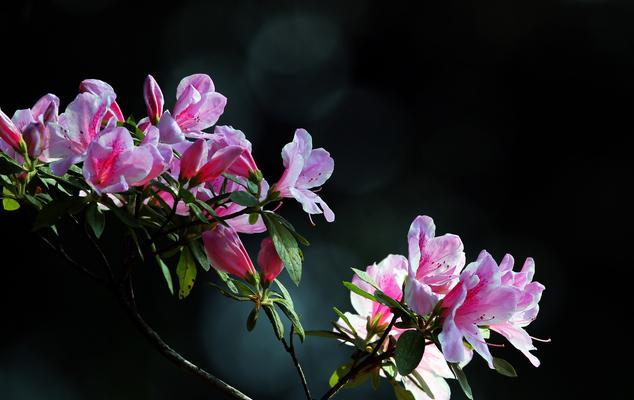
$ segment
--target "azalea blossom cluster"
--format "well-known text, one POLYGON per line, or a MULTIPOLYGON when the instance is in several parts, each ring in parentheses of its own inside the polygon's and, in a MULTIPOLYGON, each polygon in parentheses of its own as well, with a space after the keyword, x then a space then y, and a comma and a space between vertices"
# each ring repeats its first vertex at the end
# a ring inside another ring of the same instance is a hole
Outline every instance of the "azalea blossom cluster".
POLYGON ((468 266, 460 237, 449 234, 436 237, 434 221, 425 215, 414 219, 408 234, 408 257, 392 255, 362 271, 357 269, 351 282, 343 282, 350 291, 354 314, 335 310, 339 318, 332 331, 305 331, 288 290, 277 278, 284 269, 297 286, 301 281, 303 256, 300 246, 309 243, 278 211, 286 198, 296 200, 309 216, 322 214, 327 222, 335 221, 334 212, 317 193, 334 172, 334 160, 324 148, 313 148, 312 137, 305 129, 297 129, 291 142, 281 149, 283 171, 271 185, 258 167, 245 134, 229 125, 216 125, 228 102, 207 74, 193 74, 179 81, 173 106, 168 110, 162 90, 152 75, 147 76, 142 91, 147 113, 142 119, 126 118, 113 87, 93 78, 81 82, 77 96, 60 112, 60 99, 51 93, 41 97, 31 108, 16 110, 11 118, 0 109, 0 180, 2 204, 6 212, 25 207, 35 215, 33 227, 44 243, 85 274, 112 290, 128 309, 147 338, 169 358, 234 398, 250 399, 243 394, 173 352, 137 313, 132 280, 137 265, 156 264, 169 290, 182 299, 189 295, 200 271, 215 270, 222 284, 208 283, 230 299, 254 304, 246 322, 247 329, 252 331, 262 310, 270 322, 275 335, 293 359, 308 400, 312 399, 304 373, 294 350, 293 337, 326 336, 355 347, 351 361, 337 368, 330 378, 330 389, 321 399, 331 399, 338 391, 371 377, 374 388, 382 377, 392 385, 397 399, 448 399, 450 394, 446 379, 456 378, 469 398, 473 396, 462 367, 471 361, 475 350, 490 366, 504 375, 515 376, 515 371, 509 363, 492 355, 487 340, 492 331, 499 333, 538 367, 533 339, 524 329, 536 318, 544 285, 534 281, 535 264, 529 257, 519 272, 513 270, 514 259, 508 254, 499 263, 485 250, 468 266), (105 270, 100 273, 75 261, 64 246, 63 233, 69 224, 80 228, 88 243, 96 250, 105 270), (115 269, 100 245, 108 220, 126 234, 123 258, 115 269), (255 265, 239 234, 263 234, 255 265), (287 343, 280 311, 291 326, 287 343))
POLYGON ((380 262, 367 267, 365 271, 357 271, 351 282, 344 283, 351 291, 351 302, 356 313, 342 313, 334 328, 338 338, 344 342, 363 347, 380 339, 377 357, 386 356, 376 367, 377 372, 391 380, 392 385, 403 384, 394 391, 408 391, 417 399, 449 399, 450 391, 445 379, 457 377, 470 398, 471 391, 460 369, 472 359, 474 350, 493 368, 506 375, 514 375, 515 371, 506 361, 492 356, 487 340, 491 331, 499 333, 526 356, 534 366, 539 366, 539 359, 529 352, 535 349, 532 339, 524 328, 536 318, 544 286, 533 280, 535 264, 532 258, 527 258, 519 272, 513 271, 514 259, 507 253, 499 264, 488 252, 482 251, 475 261, 465 266, 465 255, 462 241, 456 234, 435 235, 436 227, 431 217, 419 215, 411 224, 408 235, 408 256, 390 255, 380 262), (399 346, 405 347, 399 353, 399 346))
MULTIPOLYGON (((140 229, 154 248, 158 238, 172 240, 177 248, 186 250, 191 260, 202 253, 197 246, 189 250, 187 241, 201 236, 208 261, 202 260, 201 265, 212 266, 222 273, 251 281, 260 277, 269 284, 285 266, 277 252, 282 252, 288 263, 293 264, 293 280, 300 281, 296 257, 292 258, 297 243, 287 238, 292 226, 265 206, 278 203, 284 198, 295 198, 309 215, 324 214, 327 221, 334 221, 334 213, 314 190, 325 183, 334 171, 334 161, 324 148, 313 149, 311 134, 298 128, 292 141, 282 148, 283 173, 275 184, 270 185, 259 170, 252 154, 252 146, 243 132, 232 127, 216 125, 227 103, 226 97, 217 92, 211 78, 205 74, 195 74, 182 78, 176 90, 176 99, 170 111, 166 107, 163 92, 154 78, 148 74, 142 89, 148 115, 136 122, 132 117, 126 119, 113 88, 102 80, 90 79, 81 82, 78 94, 60 114, 60 99, 52 94, 45 95, 30 108, 17 110, 10 118, 0 109, 0 147, 3 165, 2 178, 4 208, 11 211, 24 202, 33 206, 45 217, 52 213, 56 218, 36 224, 38 228, 52 226, 66 212, 76 213, 76 208, 86 210, 86 221, 99 237, 104 223, 103 212, 112 211, 131 228, 140 229), (275 232, 262 241, 259 259, 261 274, 257 272, 238 234, 266 233, 267 227, 276 226, 275 232), (75 202, 74 207, 59 208, 75 202)), ((172 277, 166 276, 170 290, 172 277)), ((193 278, 184 283, 191 288, 193 278)))

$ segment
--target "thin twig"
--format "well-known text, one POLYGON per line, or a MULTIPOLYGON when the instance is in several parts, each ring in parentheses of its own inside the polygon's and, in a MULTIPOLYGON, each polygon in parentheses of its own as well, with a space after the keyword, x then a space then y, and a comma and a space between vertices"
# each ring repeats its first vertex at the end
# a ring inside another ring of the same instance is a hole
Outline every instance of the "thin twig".
MULTIPOLYGON (((217 390, 222 392, 230 398, 241 400, 252 400, 252 399, 230 385, 189 361, 182 356, 168 345, 152 328, 142 317, 137 310, 131 278, 126 279, 128 293, 127 297, 122 286, 113 284, 116 282, 113 275, 110 282, 94 274, 84 266, 70 257, 63 248, 54 246, 48 239, 42 238, 45 244, 57 252, 70 264, 94 280, 96 280, 112 291, 133 321, 138 329, 160 354, 178 366, 192 373, 217 390)), ((99 244, 88 235, 92 245, 100 255, 105 268, 111 273, 112 269, 109 261, 99 244)))
POLYGON ((389 353, 384 353, 378 357, 375 357, 382 346, 389 333, 393 327, 398 316, 395 314, 370 354, 360 363, 354 367, 350 369, 350 371, 337 381, 337 383, 332 387, 322 396, 321 400, 327 400, 331 398, 359 373, 369 366, 378 361, 379 362, 386 358, 388 358, 392 355, 389 353))
POLYGON ((76 261, 66 252, 61 243, 57 247, 53 243, 43 236, 39 236, 43 243, 49 247, 52 250, 58 253, 72 266, 78 270, 86 275, 93 280, 99 283, 106 284, 107 280, 91 271, 83 265, 76 261))
POLYGON ((295 351, 293 338, 294 334, 294 328, 295 327, 291 326, 289 342, 290 342, 290 345, 286 343, 285 339, 282 337, 282 343, 285 349, 291 356, 301 381, 307 400, 312 400, 306 377, 299 361, 296 355, 295 351))

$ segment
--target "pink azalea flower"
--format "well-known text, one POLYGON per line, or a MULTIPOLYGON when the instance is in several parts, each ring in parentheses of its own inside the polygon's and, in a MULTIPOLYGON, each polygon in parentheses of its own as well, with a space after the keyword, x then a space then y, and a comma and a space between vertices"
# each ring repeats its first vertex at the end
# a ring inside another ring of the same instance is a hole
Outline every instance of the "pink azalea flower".
MULTIPOLYGON (((407 273, 407 261, 404 256, 396 255, 389 255, 378 264, 373 264, 367 267, 366 271, 374 280, 380 289, 387 295, 398 301, 402 299, 402 286, 407 273)), ((376 324, 380 326, 384 326, 388 324, 393 315, 389 307, 363 297, 351 292, 350 297, 351 303, 357 314, 345 313, 357 332, 362 338, 368 335, 367 329, 368 319, 373 323, 376 319, 376 324)), ((369 293, 374 293, 375 289, 369 284, 363 281, 355 274, 352 279, 352 283, 369 293)), ((340 325, 345 326, 344 322, 340 321, 340 325)), ((394 329, 393 334, 399 331, 394 329)))
POLYGON ((195 74, 183 78, 178 86, 176 95, 177 99, 172 112, 163 110, 164 103, 162 91, 152 76, 147 77, 144 88, 144 96, 149 118, 139 121, 139 126, 143 131, 151 124, 155 124, 159 129, 161 142, 172 144, 184 141, 186 137, 195 138, 210 138, 210 134, 201 132, 215 124, 224 111, 227 99, 221 94, 216 92, 213 82, 209 76, 204 74, 195 74))
MULTIPOLYGON (((416 368, 415 371, 422 377, 434 396, 434 400, 448 400, 451 394, 449 386, 445 379, 453 379, 454 377, 443 355, 434 344, 428 344, 425 348, 422 360, 416 368)), ((414 396, 415 400, 427 400, 431 399, 428 395, 423 392, 412 380, 409 376, 402 378, 404 385, 414 396)))
POLYGON ((406 301, 418 314, 423 315, 430 313, 437 302, 454 286, 465 263, 465 256, 461 240, 457 235, 449 234, 435 237, 435 225, 432 218, 425 216, 417 216, 411 225, 408 234, 409 262, 409 270, 406 288, 406 301))
POLYGON ((84 177, 94 190, 99 193, 113 193, 124 192, 131 186, 138 186, 144 184, 148 176, 153 172, 156 159, 162 156, 154 151, 156 147, 148 145, 135 147, 131 136, 127 128, 115 127, 105 131, 94 141, 89 145, 85 159, 83 170, 84 177))
POLYGON ((113 118, 118 121, 125 121, 124 117, 119 105, 116 101, 117 96, 112 86, 105 82, 97 79, 86 79, 80 83, 80 93, 91 93, 103 99, 108 98, 111 100, 102 122, 106 123, 113 118))
POLYGON ((334 221, 335 215, 325 202, 312 189, 323 185, 331 175, 334 169, 334 160, 324 148, 312 149, 312 137, 305 129, 297 129, 292 142, 285 145, 282 151, 283 164, 286 169, 280 179, 275 186, 275 190, 279 192, 282 197, 295 199, 302 204, 304 211, 310 214, 323 214, 328 223, 334 221))
POLYGON ((535 271, 535 264, 533 258, 527 258, 520 272, 512 272, 514 260, 510 254, 507 253, 500 264, 500 269, 502 276, 501 280, 503 284, 512 286, 521 291, 520 299, 515 312, 509 320, 505 322, 489 325, 490 329, 499 333, 505 337, 510 343, 524 354, 536 368, 540 365, 540 360, 529 352, 536 349, 532 343, 532 339, 523 328, 529 325, 536 317, 539 311, 539 303, 542 293, 545 288, 541 283, 532 281, 535 271))
POLYGON ((242 146, 230 145, 210 152, 210 142, 202 139, 198 139, 187 147, 180 160, 179 174, 182 179, 191 179, 194 185, 206 182, 210 182, 217 178, 231 166, 241 155, 245 150, 242 146))
POLYGON ((521 299, 521 291, 517 288, 503 283, 501 270, 489 253, 483 251, 475 262, 469 264, 462 273, 457 284, 443 299, 442 308, 443 324, 439 339, 445 359, 449 362, 459 363, 469 360, 471 353, 463 344, 464 339, 488 362, 489 366, 493 368, 492 356, 484 339, 479 329, 480 326, 498 325, 508 322, 513 316, 521 299))
POLYGON ((51 123, 51 132, 49 157, 59 159, 51 164, 51 170, 57 175, 64 175, 69 167, 84 160, 89 146, 99 135, 102 129, 102 121, 105 117, 112 101, 111 97, 102 98, 95 94, 86 92, 78 95, 67 107, 65 111, 59 118, 59 123, 51 123))
POLYGON ((38 100, 31 109, 27 109, 17 110, 11 119, 0 110, 0 149, 13 158, 22 161, 22 157, 15 153, 20 151, 19 144, 21 140, 25 140, 29 154, 33 158, 38 158, 47 150, 49 135, 47 131, 47 124, 50 122, 57 122, 58 116, 59 100, 56 95, 48 94, 38 100))
POLYGON ((249 177, 250 172, 254 172, 258 170, 257 166, 251 152, 252 152, 252 145, 246 138, 243 132, 235 129, 230 126, 216 126, 213 134, 211 138, 211 146, 213 150, 217 150, 221 148, 233 145, 235 146, 239 146, 245 149, 238 159, 235 160, 226 172, 238 176, 249 177))
POLYGON ((236 231, 232 228, 218 224, 214 229, 204 232, 202 237, 207 256, 213 267, 216 269, 241 278, 246 279, 255 274, 255 268, 236 231))
POLYGON ((273 241, 270 237, 268 237, 262 240, 260 250, 258 254, 258 264, 261 269, 261 277, 264 282, 271 282, 278 276, 284 267, 284 265, 275 248, 273 241))

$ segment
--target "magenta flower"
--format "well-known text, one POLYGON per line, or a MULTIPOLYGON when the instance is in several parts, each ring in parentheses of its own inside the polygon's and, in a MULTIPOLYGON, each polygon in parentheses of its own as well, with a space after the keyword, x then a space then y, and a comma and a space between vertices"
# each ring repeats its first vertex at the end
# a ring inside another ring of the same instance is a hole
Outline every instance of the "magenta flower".
MULTIPOLYGON (((372 277, 380 289, 387 295, 398 301, 402 298, 402 289, 403 283, 407 274, 407 260, 402 255, 389 255, 378 264, 373 264, 367 267, 366 271, 370 277, 372 277)), ((368 317, 379 325, 384 325, 388 324, 393 315, 389 307, 365 298, 356 294, 351 291, 351 304, 362 320, 365 326, 368 317)), ((363 281, 355 274, 352 279, 352 283, 369 293, 374 293, 375 289, 369 284, 363 281)))
POLYGON ((445 359, 449 362, 459 363, 469 360, 471 354, 463 343, 464 339, 488 362, 489 366, 493 368, 492 356, 478 327, 484 326, 504 324, 512 318, 521 299, 521 291, 516 287, 502 283, 502 275, 499 267, 489 253, 482 251, 477 260, 467 266, 460 276, 458 284, 443 299, 442 308, 443 324, 439 339, 445 359))
POLYGON ((116 101, 117 96, 112 86, 105 82, 97 79, 86 79, 80 83, 80 93, 91 93, 103 99, 110 98, 110 103, 105 114, 102 122, 106 123, 113 118, 118 121, 125 121, 124 117, 119 105, 116 101))
POLYGON ((206 253, 209 260, 214 268, 216 269, 241 278, 246 279, 255 274, 255 269, 252 262, 237 233, 233 228, 217 225, 214 229, 204 232, 202 236, 206 253))
POLYGON ((48 147, 48 135, 46 126, 50 122, 57 122, 59 103, 59 99, 54 94, 47 94, 38 100, 31 109, 27 109, 17 110, 11 119, 0 110, 0 149, 15 159, 22 157, 15 153, 21 151, 19 147, 21 139, 25 141, 29 155, 33 158, 38 158, 48 147))
POLYGON ((529 325, 536 317, 539 311, 539 303, 542 293, 545 288, 541 283, 532 281, 535 271, 535 264, 533 258, 527 258, 520 272, 512 272, 514 262, 513 257, 507 253, 500 264, 501 280, 503 284, 512 286, 521 291, 520 299, 515 312, 509 320, 505 322, 489 325, 490 329, 499 333, 505 337, 510 343, 524 354, 536 368, 540 365, 539 359, 530 353, 531 350, 536 350, 529 335, 523 328, 529 325))
POLYGON ((65 111, 59 118, 59 124, 51 123, 51 132, 49 156, 58 160, 51 164, 51 170, 57 175, 64 175, 69 167, 84 160, 89 146, 100 134, 102 127, 101 123, 109 109, 112 101, 111 97, 102 98, 93 93, 85 92, 78 95, 67 107, 65 111))
POLYGON ((281 178, 275 185, 275 190, 279 192, 282 197, 289 198, 295 198, 302 206, 305 212, 309 214, 323 214, 328 223, 334 221, 335 215, 325 202, 312 189, 323 185, 332 174, 334 167, 334 160, 324 148, 312 149, 312 137, 305 129, 297 129, 292 142, 284 146, 282 153, 283 162, 285 170, 281 178))
POLYGON ((99 193, 113 193, 124 192, 131 186, 138 186, 145 183, 149 175, 153 172, 157 157, 161 159, 161 155, 154 151, 155 147, 150 145, 135 147, 131 136, 126 128, 110 128, 102 133, 99 138, 91 143, 87 151, 83 168, 84 177, 94 190, 99 193))
POLYGON ((268 237, 262 240, 260 249, 257 260, 261 270, 261 277, 264 282, 271 282, 278 276, 284 267, 284 265, 275 248, 273 241, 270 237, 268 237))
POLYGON ((144 96, 149 118, 139 121, 140 129, 145 130, 150 124, 154 124, 160 129, 160 142, 174 144, 184 141, 186 137, 195 138, 210 138, 210 134, 206 134, 201 131, 214 125, 222 114, 227 100, 224 96, 216 92, 213 82, 209 76, 204 74, 195 74, 183 78, 177 87, 176 102, 172 111, 163 111, 164 103, 162 91, 152 76, 147 77, 144 88, 144 96))
POLYGON ((408 234, 409 262, 409 270, 406 288, 406 299, 409 305, 420 315, 429 314, 439 299, 443 296, 454 286, 465 263, 465 256, 461 240, 457 235, 447 234, 435 238, 435 225, 432 218, 425 216, 417 216, 411 225, 408 234))
POLYGON ((243 147, 234 145, 227 146, 210 152, 210 142, 199 138, 198 140, 189 145, 181 157, 179 169, 180 171, 179 176, 183 179, 192 179, 193 186, 206 182, 210 182, 217 178, 231 166, 241 155, 245 150, 243 147))
POLYGON ((226 172, 238 176, 249 177, 249 173, 258 170, 257 166, 251 152, 252 152, 252 145, 246 138, 243 132, 235 129, 229 126, 216 126, 213 134, 211 138, 211 146, 214 151, 228 146, 239 146, 244 148, 244 152, 231 165, 226 172))

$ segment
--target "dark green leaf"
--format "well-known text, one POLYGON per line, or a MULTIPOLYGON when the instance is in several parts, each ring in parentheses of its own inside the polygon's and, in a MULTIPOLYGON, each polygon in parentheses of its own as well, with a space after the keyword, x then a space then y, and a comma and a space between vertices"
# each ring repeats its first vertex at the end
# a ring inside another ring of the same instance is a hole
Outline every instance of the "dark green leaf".
POLYGON ((346 340, 348 339, 347 336, 341 334, 336 332, 323 330, 313 330, 309 331, 305 331, 306 336, 313 336, 320 337, 337 339, 346 340))
POLYGON ((271 236, 277 252, 284 264, 293 282, 298 286, 301 279, 302 267, 302 255, 295 238, 284 225, 282 225, 277 217, 274 213, 266 212, 263 215, 264 221, 271 236))
POLYGON ((355 268, 351 268, 359 278, 363 281, 367 283, 376 289, 380 289, 379 288, 377 284, 373 278, 365 271, 360 270, 355 268))
POLYGON ((72 197, 59 200, 57 200, 50 203, 43 207, 36 217, 33 230, 36 230, 54 225, 61 217, 67 213, 74 213, 80 210, 83 206, 85 204, 86 198, 80 197, 72 197))
POLYGON ((287 317, 294 327, 295 333, 299 336, 301 341, 303 342, 305 338, 305 333, 299 317, 295 311, 292 304, 288 302, 284 299, 275 299, 275 303, 279 306, 282 311, 287 317))
POLYGON ((375 298, 376 296, 376 301, 382 304, 394 309, 398 309, 403 311, 406 312, 406 311, 402 306, 400 303, 384 293, 380 290, 376 290, 374 294, 375 298))
POLYGON ((13 161, 8 159, 4 156, 0 156, 0 174, 5 175, 11 175, 19 173, 24 172, 24 169, 18 164, 13 161))
POLYGON ((209 221, 204 215, 198 206, 192 203, 191 202, 188 206, 189 210, 195 215, 197 219, 204 223, 209 223, 209 221))
POLYGON ((169 290, 171 294, 174 294, 174 291, 172 277, 168 267, 165 263, 160 257, 161 256, 156 255, 155 258, 158 264, 161 269, 163 275, 169 290))
POLYGON ((177 265, 176 272, 179 283, 179 299, 183 299, 188 296, 196 280, 197 272, 196 264, 192 255, 188 247, 184 247, 177 265))
POLYGON ((203 248, 201 244, 198 240, 193 240, 188 245, 192 254, 194 258, 198 263, 205 271, 209 271, 211 266, 209 261, 203 248))
POLYGON ((412 372, 418 365, 422 359, 425 348, 425 338, 423 334, 416 330, 408 330, 401 334, 397 342, 395 354, 395 359, 397 368, 400 375, 406 376, 412 372))
POLYGON ((291 296, 289 292, 286 288, 279 280, 275 279, 274 281, 278 288, 283 298, 289 303, 291 307, 295 307, 291 296))
POLYGON ((393 383, 393 388, 396 399, 397 400, 415 400, 415 398, 413 394, 398 383, 393 383))
POLYGON ((243 191, 238 191, 236 192, 232 192, 230 197, 231 201, 239 205, 247 207, 256 207, 259 203, 258 199, 251 194, 247 192, 243 191))
POLYGON ((223 271, 218 270, 214 268, 214 269, 220 278, 227 286, 230 290, 232 292, 236 294, 238 294, 238 289, 231 278, 230 278, 228 274, 223 271))
POLYGON ((306 238, 299 234, 291 223, 281 216, 276 214, 276 216, 280 223, 284 226, 291 232, 298 242, 305 246, 309 246, 309 242, 306 238))
POLYGON ((95 237, 100 238, 104 230, 105 226, 105 217, 103 213, 98 209, 98 203, 92 203, 88 208, 86 212, 86 221, 94 233, 95 237))
POLYGON ((253 195, 257 195, 259 188, 258 184, 249 180, 247 182, 247 188, 251 194, 252 193, 253 195))
POLYGON ((424 379, 415 369, 409 376, 409 379, 418 387, 431 399, 435 399, 433 393, 424 379))
POLYGON ((250 215, 249 213, 248 220, 249 224, 252 225, 256 224, 259 218, 259 214, 257 213, 251 213, 250 215))
POLYGON ((493 357, 493 364, 496 371, 502 375, 509 377, 517 377, 516 371, 512 365, 507 361, 501 358, 493 357))
POLYGON ((247 329, 248 331, 252 331, 255 327, 257 320, 259 312, 259 310, 256 306, 250 313, 247 319, 247 325, 246 323, 247 329))
POLYGON ((223 296, 239 301, 252 301, 249 297, 237 295, 238 294, 227 291, 222 287, 212 282, 209 282, 209 285, 218 290, 223 296))
POLYGON ((333 307, 334 312, 339 316, 339 318, 343 320, 344 322, 352 332, 355 335, 353 336, 357 336, 357 334, 356 330, 350 322, 346 315, 342 312, 336 307, 333 307))
POLYGON ((284 338, 284 327, 278 313, 277 313, 276 309, 272 306, 265 305, 264 308, 265 312, 271 323, 273 327, 274 332, 279 341, 284 338))
POLYGON ((448 364, 454 375, 458 381, 463 391, 467 398, 473 400, 473 396, 472 391, 465 374, 459 364, 453 363, 448 363, 448 364))
POLYGON ((378 301, 375 296, 365 291, 354 284, 353 283, 344 281, 343 285, 352 292, 365 298, 373 301, 376 302, 378 301))

